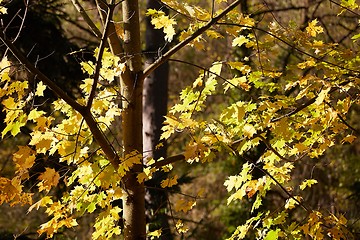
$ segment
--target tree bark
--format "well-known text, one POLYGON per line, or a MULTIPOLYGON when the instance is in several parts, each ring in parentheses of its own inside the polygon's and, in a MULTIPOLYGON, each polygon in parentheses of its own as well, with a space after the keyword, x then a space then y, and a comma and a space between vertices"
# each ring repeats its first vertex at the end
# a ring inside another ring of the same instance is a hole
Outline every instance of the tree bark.
MULTIPOLYGON (((144 159, 148 158, 152 158, 156 160, 160 158, 166 158, 167 147, 166 142, 162 142, 163 146, 159 148, 155 147, 160 143, 161 129, 165 116, 167 112, 168 90, 169 64, 165 62, 147 77, 144 82, 143 95, 144 104, 143 105, 143 133, 144 159)), ((160 184, 162 180, 168 175, 160 171, 154 174, 152 179, 146 183, 147 187, 146 194, 146 201, 147 217, 150 224, 150 232, 162 228, 162 235, 161 239, 173 239, 171 233, 166 210, 168 199, 168 195, 166 191, 162 190, 160 184)), ((151 64, 164 52, 168 51, 163 31, 158 29, 154 29, 150 17, 146 17, 146 44, 145 55, 146 57, 145 68, 151 64)), ((160 9, 161 5, 157 0, 147 0, 147 9, 160 9)), ((165 7, 162 11, 168 11, 165 7)))
MULTIPOLYGON (((121 91, 123 100, 122 119, 122 130, 123 138, 124 156, 136 151, 141 155, 143 151, 142 142, 142 92, 143 84, 141 54, 139 14, 138 0, 126 0, 122 3, 124 31, 124 52, 127 59, 127 67, 130 72, 129 77, 125 77, 121 78, 121 91)), ((137 173, 142 172, 142 164, 138 164, 133 167, 126 175, 123 180, 124 195, 123 200, 124 240, 137 240, 146 239, 145 199, 145 191, 144 184, 139 184, 137 180, 137 173)))

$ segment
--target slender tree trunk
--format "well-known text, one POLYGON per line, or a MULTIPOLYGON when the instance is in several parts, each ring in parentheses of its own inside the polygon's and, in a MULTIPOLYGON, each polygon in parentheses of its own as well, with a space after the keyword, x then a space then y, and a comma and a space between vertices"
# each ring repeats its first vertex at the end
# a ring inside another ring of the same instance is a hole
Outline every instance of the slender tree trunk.
MULTIPOLYGON (((143 120, 144 124, 143 129, 144 157, 158 159, 162 157, 166 159, 166 142, 162 142, 163 146, 159 148, 155 147, 159 144, 162 124, 167 111, 168 93, 168 86, 169 66, 167 61, 153 72, 145 79, 143 93, 144 97, 143 114, 143 120)), ((145 184, 149 187, 146 191, 146 197, 147 217, 150 223, 150 230, 162 229, 162 239, 173 239, 170 230, 166 208, 168 201, 168 197, 167 192, 161 189, 160 182, 167 177, 164 172, 156 172, 151 180, 145 184)), ((146 47, 145 54, 146 58, 145 67, 153 63, 159 56, 162 52, 166 52, 168 48, 164 39, 164 35, 162 30, 155 29, 151 23, 150 18, 146 18, 146 47)), ((147 9, 160 9, 161 6, 157 0, 147 0, 147 9)), ((162 10, 166 11, 166 8, 162 10)))
MULTIPOLYGON (((139 14, 138 0, 126 0, 122 3, 123 9, 124 37, 124 50, 127 61, 127 66, 130 71, 130 76, 121 78, 121 89, 123 101, 122 120, 122 128, 124 152, 125 156, 136 150, 141 155, 143 151, 142 142, 142 92, 143 84, 141 54, 139 14)), ((145 191, 144 184, 139 184, 137 180, 137 173, 142 172, 142 163, 133 167, 126 175, 123 180, 124 189, 123 204, 124 239, 129 240, 137 240, 146 239, 145 199, 145 191)))

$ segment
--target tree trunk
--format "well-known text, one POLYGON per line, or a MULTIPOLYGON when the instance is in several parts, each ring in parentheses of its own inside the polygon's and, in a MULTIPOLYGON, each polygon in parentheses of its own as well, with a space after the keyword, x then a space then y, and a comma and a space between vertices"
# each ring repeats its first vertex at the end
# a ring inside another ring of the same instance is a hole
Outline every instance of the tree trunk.
MULTIPOLYGON (((143 120, 144 124, 143 129, 144 158, 152 158, 156 160, 162 157, 166 159, 166 142, 162 142, 163 146, 159 148, 155 147, 160 143, 161 128, 167 111, 169 64, 165 62, 145 79, 143 93, 144 97, 143 114, 143 120)), ((166 174, 160 171, 155 173, 152 179, 145 184, 149 187, 146 191, 146 201, 147 217, 150 224, 150 231, 156 230, 162 228, 162 239, 173 239, 171 233, 167 215, 165 211, 167 206, 168 198, 167 192, 161 189, 160 184, 162 180, 166 178, 166 174)), ((146 20, 146 47, 145 54, 146 58, 145 67, 153 63, 159 56, 162 52, 166 52, 168 48, 165 41, 163 31, 155 28, 150 21, 150 16, 146 20)), ((147 9, 160 9, 161 6, 157 0, 147 0, 147 9)), ((166 7, 162 10, 166 11, 166 7)))
MULTIPOLYGON (((142 92, 143 84, 141 54, 139 14, 139 8, 137 0, 126 0, 122 3, 123 9, 124 39, 124 51, 127 58, 127 66, 130 72, 128 77, 125 76, 121 78, 121 89, 123 101, 122 118, 122 130, 123 138, 124 156, 136 151, 141 155, 143 151, 142 142, 142 92)), ((137 180, 137 173, 142 172, 142 164, 138 164, 133 167, 126 175, 123 180, 124 193, 123 201, 124 240, 137 240, 146 239, 145 199, 145 191, 144 184, 139 184, 137 180)))

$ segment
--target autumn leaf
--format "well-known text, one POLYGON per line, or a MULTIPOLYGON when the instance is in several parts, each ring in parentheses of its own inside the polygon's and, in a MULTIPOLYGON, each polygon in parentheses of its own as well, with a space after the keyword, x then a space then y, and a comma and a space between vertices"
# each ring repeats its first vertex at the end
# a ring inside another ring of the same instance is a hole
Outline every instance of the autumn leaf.
POLYGON ((39 111, 36 109, 32 109, 29 114, 28 116, 28 120, 36 120, 40 117, 44 115, 46 113, 43 111, 39 111))
POLYGON ((316 105, 320 105, 322 102, 323 104, 323 102, 328 95, 329 92, 331 88, 329 87, 330 88, 323 89, 321 90, 316 99, 315 102, 316 105))
MULTIPOLYGON (((1 61, 0 64, 0 75, 1 81, 3 81, 5 82, 10 80, 10 75, 9 77, 10 69, 10 60, 9 62, 7 56, 4 56, 1 61)), ((2 12, 4 8, 0 6, 0 12, 2 12)))
POLYGON ((286 200, 285 209, 291 209, 295 208, 295 206, 299 204, 299 201, 300 203, 302 199, 301 196, 296 196, 292 197, 286 200))
POLYGON ((245 124, 243 128, 244 135, 249 138, 250 138, 257 132, 254 126, 250 124, 245 124))
POLYGON ((53 204, 53 202, 50 196, 46 196, 42 198, 39 201, 34 204, 30 206, 27 212, 29 213, 30 212, 34 209, 38 210, 41 206, 42 207, 53 204))
POLYGON ((175 34, 174 24, 175 25, 176 25, 176 21, 168 16, 167 17, 163 11, 158 11, 154 9, 148 9, 146 13, 147 16, 151 16, 151 23, 154 25, 155 29, 159 29, 163 28, 163 30, 165 34, 165 40, 168 40, 166 41, 171 42, 172 41, 175 34))
POLYGON ((184 233, 188 232, 189 228, 185 226, 181 220, 178 220, 176 223, 175 228, 176 226, 176 228, 179 233, 184 233))
POLYGON ((166 179, 161 181, 161 186, 162 188, 171 187, 177 184, 178 176, 176 175, 172 176, 174 177, 170 177, 166 179))
POLYGON ((207 30, 206 33, 209 37, 215 39, 220 38, 224 38, 224 36, 223 36, 219 33, 217 31, 211 30, 207 30))
POLYGON ((301 183, 299 187, 300 187, 301 190, 303 190, 307 187, 310 187, 315 184, 319 182, 318 181, 314 179, 308 179, 310 180, 305 180, 301 183))
POLYGON ((245 36, 241 35, 242 36, 237 37, 233 40, 232 45, 234 48, 235 46, 239 47, 246 43, 250 42, 249 41, 245 36))
POLYGON ((141 164, 142 159, 142 155, 137 151, 135 150, 125 156, 122 160, 120 165, 118 169, 118 173, 122 176, 125 176, 126 172, 127 172, 136 164, 141 164))
POLYGON ((341 143, 343 144, 347 142, 350 143, 352 143, 357 137, 353 135, 348 135, 342 139, 341 143))
POLYGON ((37 178, 41 181, 36 185, 40 188, 39 189, 40 192, 44 190, 46 191, 50 191, 53 186, 57 186, 58 182, 59 182, 60 176, 58 172, 51 168, 45 168, 45 172, 44 172, 37 178))
POLYGON ((282 230, 278 229, 275 229, 277 230, 271 230, 267 233, 265 238, 263 239, 266 240, 277 240, 279 236, 279 232, 282 230))
POLYGON ((35 96, 44 96, 44 91, 46 88, 46 84, 45 86, 41 80, 37 85, 36 89, 35 96))
POLYGON ((179 212, 182 211, 185 213, 189 211, 196 205, 196 201, 194 200, 186 200, 182 198, 178 200, 176 200, 174 207, 175 211, 179 212))
POLYGON ((305 30, 306 30, 306 31, 310 36, 314 37, 318 34, 323 32, 323 28, 321 26, 317 26, 318 22, 317 19, 315 19, 309 23, 305 30))
POLYGON ((156 238, 160 238, 162 233, 162 229, 160 229, 150 232, 147 234, 150 238, 152 240, 156 238))
POLYGON ((31 168, 35 162, 36 157, 35 155, 35 151, 28 146, 18 146, 19 150, 15 153, 13 155, 13 160, 18 170, 25 170, 31 168))

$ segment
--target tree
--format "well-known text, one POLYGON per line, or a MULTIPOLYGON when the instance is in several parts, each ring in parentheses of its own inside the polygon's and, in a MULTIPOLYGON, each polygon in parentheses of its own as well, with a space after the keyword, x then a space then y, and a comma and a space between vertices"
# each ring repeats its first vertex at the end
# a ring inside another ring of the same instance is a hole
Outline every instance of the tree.
MULTIPOLYGON (((45 207, 51 219, 40 227, 39 233, 51 236, 62 227, 73 227, 77 225, 75 212, 81 214, 101 209, 94 225, 93 239, 109 238, 122 232, 118 222, 123 226, 124 239, 142 239, 159 236, 161 229, 146 234, 145 207, 145 182, 157 171, 171 172, 173 162, 182 161, 207 163, 220 153, 232 155, 243 161, 239 174, 229 177, 224 184, 231 193, 227 204, 247 198, 252 199, 252 216, 236 229, 231 238, 242 239, 252 228, 259 238, 267 239, 311 237, 315 239, 323 239, 325 234, 336 239, 345 238, 351 235, 346 229, 346 219, 342 214, 328 213, 310 209, 301 197, 301 192, 318 182, 310 177, 299 183, 293 182, 291 173, 295 166, 305 158, 319 158, 333 145, 354 142, 358 131, 347 123, 345 116, 358 101, 358 62, 356 50, 343 49, 332 43, 326 43, 318 37, 324 30, 316 19, 309 21, 303 30, 291 22, 285 27, 274 22, 263 27, 260 22, 235 9, 243 1, 212 1, 211 10, 185 2, 163 1, 169 9, 186 18, 189 22, 182 23, 160 10, 148 9, 146 13, 155 27, 164 31, 166 41, 171 42, 176 38, 178 42, 147 67, 143 67, 138 1, 125 0, 118 2, 96 1, 103 23, 103 31, 99 30, 79 2, 72 0, 99 40, 99 46, 95 52, 96 62, 82 62, 83 72, 89 76, 78 84, 82 92, 74 98, 45 75, 24 55, 2 31, 0 35, 1 40, 18 60, 38 81, 35 88, 28 87, 27 81, 12 79, 12 65, 5 56, 1 62, 2 100, 6 115, 2 137, 9 135, 16 137, 21 131, 21 127, 29 125, 32 130, 28 146, 20 146, 13 159, 17 168, 13 179, 1 178, 0 202, 31 204, 33 199, 30 193, 22 191, 24 181, 29 178, 28 172, 35 162, 36 156, 57 154, 75 170, 69 176, 49 167, 38 178, 37 189, 45 195, 29 208, 45 207), (190 137, 184 153, 161 160, 143 161, 142 115, 143 111, 142 96, 144 79, 169 60, 183 63, 187 62, 170 58, 188 45, 198 49, 205 49, 205 39, 217 41, 229 40, 233 49, 245 46, 253 54, 239 59, 231 58, 213 62, 210 66, 191 65, 201 70, 199 76, 192 85, 181 91, 179 103, 172 107, 163 127, 162 139, 166 140, 179 131, 190 137), (275 188, 279 188, 286 199, 278 208, 267 211, 261 209, 263 199, 275 188), (222 104, 220 111, 215 111, 212 120, 200 114, 207 111, 208 99, 219 94, 236 97, 222 104), (280 71, 276 62, 270 62, 283 47, 292 49, 295 54, 285 67, 290 71, 280 71), (43 111, 35 102, 40 100, 48 87, 60 98, 52 103, 52 111, 43 111), (59 199, 50 197, 51 188, 63 180, 70 189, 59 199), (252 159, 247 153, 262 143, 267 148, 259 159, 252 159), (184 24, 184 29, 177 37, 174 26, 184 24), (114 19, 116 13, 121 13, 122 20, 120 25, 114 19), (235 96, 249 92, 248 100, 235 96), (123 206, 113 203, 121 198, 123 206), (297 211, 293 217, 289 217, 292 211, 297 211), (121 125, 116 121, 120 115, 121 125), (118 141, 117 136, 121 136, 122 142, 118 141), (261 174, 254 175, 255 169, 261 174)), ((175 210, 187 212, 195 206, 197 197, 191 200, 179 199, 175 204, 175 210)), ((358 7, 353 1, 341 1, 337 10, 354 12, 358 7)), ((171 175, 160 183, 164 189, 177 184, 177 175, 171 175)), ((181 234, 186 233, 186 227, 180 219, 173 227, 181 234)), ((2 7, 1 12, 5 13, 6 9, 2 7)))
MULTIPOLYGON (((162 141, 161 146, 159 148, 161 133, 161 129, 163 125, 164 117, 167 113, 168 93, 169 63, 165 62, 158 68, 151 73, 144 81, 143 93, 144 97, 143 110, 143 137, 144 159, 165 159, 167 150, 166 142, 162 141)), ((168 196, 167 192, 161 189, 160 182, 166 179, 167 174, 163 172, 156 172, 148 182, 147 187, 147 194, 146 199, 148 216, 153 224, 149 231, 157 230, 162 227, 162 239, 172 239, 169 223, 166 211, 166 207, 168 204, 168 196)), ((161 29, 155 29, 151 22, 151 18, 149 15, 146 20, 146 30, 145 34, 146 40, 146 46, 145 55, 146 53, 145 67, 153 64, 160 55, 168 50, 167 43, 164 38, 164 34, 161 29)), ((162 6, 157 0, 147 0, 147 9, 151 9, 160 10, 162 6)), ((169 12, 165 10, 165 15, 169 12)))

